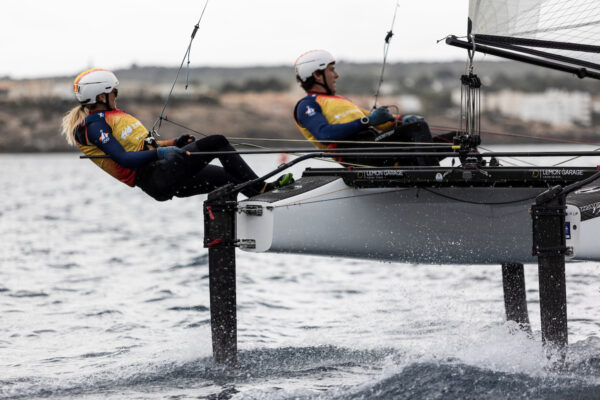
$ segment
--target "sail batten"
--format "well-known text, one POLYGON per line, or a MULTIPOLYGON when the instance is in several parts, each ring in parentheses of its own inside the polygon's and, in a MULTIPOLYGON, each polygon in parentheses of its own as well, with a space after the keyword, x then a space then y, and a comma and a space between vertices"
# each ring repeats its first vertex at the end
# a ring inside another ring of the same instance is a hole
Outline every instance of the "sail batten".
MULTIPOLYGON (((564 64, 582 67, 585 69, 600 71, 600 64, 593 63, 588 61, 577 59, 539 50, 532 48, 520 46, 516 46, 508 42, 489 40, 484 39, 479 34, 476 40, 479 49, 481 44, 490 45, 496 48, 506 49, 516 53, 531 55, 541 59, 557 61, 564 64)), ((571 71, 578 74, 588 75, 580 70, 578 71, 571 71)), ((548 44, 549 48, 557 48, 552 46, 552 44, 548 44)), ((490 36, 490 38, 497 38, 499 37, 490 36)), ((566 45, 558 43, 557 45, 566 45)))
POLYGON ((590 26, 600 24, 600 20, 595 20, 593 21, 576 24, 562 26, 549 28, 532 30, 520 32, 516 32, 512 35, 517 36, 525 36, 540 33, 548 33, 557 32, 590 26))
POLYGON ((570 50, 583 52, 596 53, 600 53, 600 46, 566 42, 547 41, 545 40, 531 39, 519 37, 513 37, 490 35, 483 35, 479 34, 475 35, 476 41, 481 43, 486 42, 486 44, 504 44, 519 45, 537 48, 541 48, 570 50))

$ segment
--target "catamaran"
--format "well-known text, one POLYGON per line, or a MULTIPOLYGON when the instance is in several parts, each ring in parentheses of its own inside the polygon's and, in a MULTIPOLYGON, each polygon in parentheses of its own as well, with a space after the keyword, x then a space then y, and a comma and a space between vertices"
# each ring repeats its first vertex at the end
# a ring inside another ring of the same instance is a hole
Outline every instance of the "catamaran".
POLYGON ((499 157, 598 156, 598 152, 479 152, 479 91, 481 83, 473 69, 474 54, 481 52, 571 73, 580 78, 600 78, 599 47, 593 44, 600 33, 600 8, 595 0, 471 0, 466 41, 451 35, 445 43, 466 49, 468 53, 468 71, 461 77, 462 97, 460 134, 446 151, 432 152, 420 145, 413 148, 341 149, 310 151, 257 180, 264 180, 307 158, 318 157, 455 157, 461 161, 457 166, 415 166, 332 168, 308 168, 294 185, 237 202, 237 193, 248 183, 226 186, 210 193, 204 207, 205 232, 204 245, 209 248, 209 271, 213 352, 216 362, 236 365, 237 355, 235 248, 259 252, 279 252, 350 257, 417 263, 452 264, 501 263, 507 319, 529 330, 523 264, 537 259, 542 336, 544 342, 564 348, 568 342, 565 260, 600 260, 600 250, 595 242, 600 230, 600 187, 595 182, 600 176, 599 168, 552 165, 529 167, 510 167, 499 165, 499 157))

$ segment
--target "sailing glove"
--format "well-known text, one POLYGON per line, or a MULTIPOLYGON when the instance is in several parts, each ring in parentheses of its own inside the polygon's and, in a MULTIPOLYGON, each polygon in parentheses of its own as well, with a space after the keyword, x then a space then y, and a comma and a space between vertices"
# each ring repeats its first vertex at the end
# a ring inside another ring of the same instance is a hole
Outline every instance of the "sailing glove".
POLYGON ((389 121, 393 121, 394 117, 386 107, 380 107, 375 110, 368 116, 370 125, 377 125, 382 124, 389 121))
POLYGON ((163 160, 172 161, 176 159, 186 155, 186 151, 183 150, 175 146, 170 146, 166 147, 159 147, 157 150, 157 155, 159 160, 163 160))
POLYGON ((183 134, 176 138, 173 144, 179 148, 185 147, 184 146, 195 141, 195 137, 189 134, 183 134))

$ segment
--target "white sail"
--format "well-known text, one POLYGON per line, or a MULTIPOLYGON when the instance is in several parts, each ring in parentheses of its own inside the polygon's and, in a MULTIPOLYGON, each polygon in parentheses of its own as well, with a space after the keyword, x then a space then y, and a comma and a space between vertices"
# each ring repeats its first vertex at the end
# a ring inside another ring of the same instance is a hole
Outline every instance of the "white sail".
MULTIPOLYGON (((596 0, 470 0, 469 15, 472 25, 471 33, 476 37, 480 35, 490 35, 506 38, 514 38, 531 39, 556 43, 555 48, 547 44, 540 47, 551 48, 550 53, 594 63, 600 65, 600 52, 592 46, 600 46, 600 1, 596 0)), ((526 46, 536 48, 535 45, 508 41, 514 45, 526 46)))

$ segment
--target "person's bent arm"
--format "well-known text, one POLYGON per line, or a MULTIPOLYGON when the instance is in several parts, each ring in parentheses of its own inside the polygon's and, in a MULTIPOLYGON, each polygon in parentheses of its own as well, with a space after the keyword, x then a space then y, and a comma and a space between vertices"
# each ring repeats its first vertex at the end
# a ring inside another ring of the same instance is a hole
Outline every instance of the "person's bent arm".
POLYGON ((122 167, 134 169, 146 164, 157 159, 157 154, 156 150, 148 150, 133 152, 127 152, 113 135, 110 126, 104 121, 97 121, 88 125, 87 132, 88 139, 122 167))

